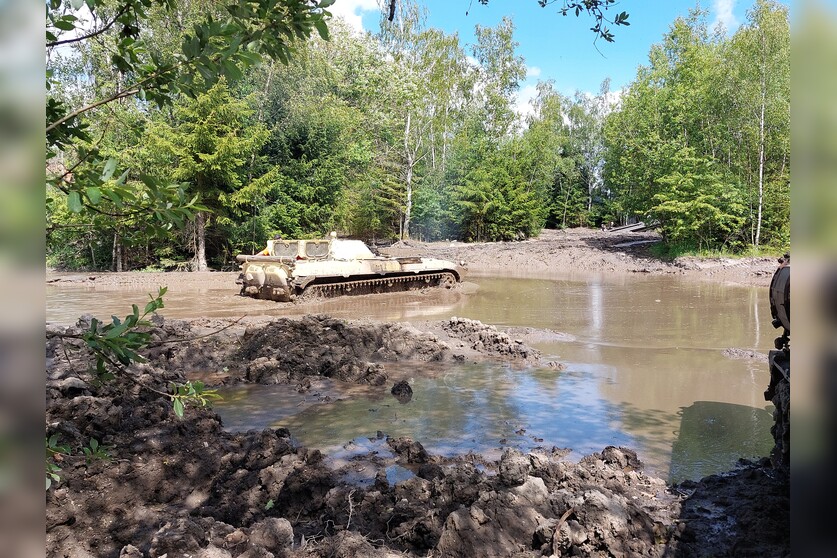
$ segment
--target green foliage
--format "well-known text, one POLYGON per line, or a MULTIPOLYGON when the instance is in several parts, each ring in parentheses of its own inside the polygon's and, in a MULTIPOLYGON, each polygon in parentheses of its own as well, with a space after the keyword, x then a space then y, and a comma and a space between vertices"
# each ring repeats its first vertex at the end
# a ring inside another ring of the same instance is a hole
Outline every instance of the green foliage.
POLYGON ((58 483, 61 479, 59 473, 61 469, 56 462, 59 461, 70 454, 70 448, 65 445, 59 445, 60 437, 57 433, 45 439, 45 448, 46 452, 45 463, 45 468, 46 472, 45 483, 46 491, 50 488, 53 482, 58 483))
POLYGON ((413 232, 420 240, 452 239, 460 237, 456 216, 456 206, 454 202, 455 193, 440 185, 428 184, 417 189, 414 197, 413 232))
POLYGON ((220 19, 210 11, 195 18, 192 27, 181 34, 179 51, 162 52, 156 48, 153 15, 164 19, 177 9, 177 4, 169 0, 157 3, 150 0, 121 0, 115 3, 103 0, 84 0, 97 26, 91 30, 76 15, 82 3, 77 0, 50 0, 46 7, 46 44, 48 55, 46 117, 46 161, 62 161, 47 171, 47 183, 64 196, 69 212, 94 211, 120 220, 139 214, 152 214, 147 224, 164 230, 173 226, 179 227, 205 209, 192 197, 185 197, 182 186, 124 168, 116 158, 102 157, 93 142, 90 117, 102 116, 104 107, 137 98, 141 104, 170 105, 180 94, 195 98, 214 86, 221 78, 240 79, 245 69, 259 62, 263 55, 288 63, 295 41, 309 37, 314 30, 324 38, 329 35, 325 22, 331 15, 326 9, 334 0, 261 0, 232 3, 220 19), (78 76, 90 84, 91 95, 77 96, 61 79, 60 64, 63 58, 56 49, 73 49, 83 56, 91 56, 94 76, 78 76), (103 199, 115 205, 115 212, 100 205, 103 199))
POLYGON ((183 418, 185 409, 188 404, 194 404, 200 407, 204 407, 211 406, 212 401, 222 398, 215 389, 207 389, 202 381, 188 381, 184 384, 171 383, 170 388, 174 412, 178 418, 183 418))
POLYGON ((476 241, 519 240, 537 234, 543 225, 544 217, 541 200, 536 191, 526 180, 521 168, 511 156, 517 145, 511 142, 501 151, 472 159, 474 166, 467 170, 461 185, 456 189, 453 198, 459 210, 457 214, 458 225, 465 240, 476 241))
POLYGON ((724 181, 720 175, 713 172, 710 164, 700 161, 691 168, 686 168, 682 171, 676 171, 659 179, 660 189, 653 197, 655 204, 651 209, 651 215, 659 220, 664 238, 673 242, 696 245, 698 249, 715 249, 730 245, 737 235, 745 219, 746 207, 736 185, 724 181))
POLYGON ((622 97, 620 109, 608 115, 604 130, 606 151, 604 176, 617 220, 659 218, 668 241, 699 250, 731 248, 742 252, 766 243, 778 247, 789 243, 790 136, 789 131, 790 74, 788 9, 776 3, 760 0, 748 14, 748 21, 730 38, 708 31, 706 11, 694 10, 689 16, 675 21, 661 43, 651 48, 648 67, 640 67, 636 80, 622 97))
POLYGON ((113 368, 128 366, 134 362, 145 362, 144 358, 136 352, 145 347, 150 339, 150 332, 140 330, 153 325, 145 319, 148 315, 164 307, 163 296, 167 292, 167 287, 160 287, 156 297, 149 295, 151 300, 146 304, 143 314, 139 315, 139 309, 136 304, 132 305, 133 312, 121 320, 114 315, 110 323, 102 325, 97 319, 93 318, 87 330, 82 333, 80 337, 92 351, 96 358, 95 376, 100 381, 111 380, 114 376, 113 368))
MULTIPOLYGON (((470 60, 458 37, 427 27, 421 2, 397 2, 398 21, 384 19, 379 35, 356 36, 326 11, 330 3, 297 0, 189 4, 145 0, 91 1, 99 26, 94 40, 61 29, 77 25, 67 0, 49 5, 50 43, 66 40, 77 56, 63 58, 55 43, 48 58, 50 133, 47 147, 51 152, 47 209, 49 262, 66 268, 177 269, 194 253, 198 270, 204 261, 229 270, 237 253, 256 253, 274 233, 289 237, 321 237, 332 230, 370 240, 401 238, 489 240, 518 239, 537 234, 541 227, 595 226, 634 219, 660 218, 667 240, 699 249, 747 249, 746 244, 780 246, 789 243, 789 101, 786 10, 775 3, 759 0, 742 28, 731 39, 708 29, 705 11, 675 21, 614 110, 606 82, 598 94, 559 95, 551 83, 540 83, 532 114, 524 122, 515 111, 515 94, 525 73, 510 18, 476 30, 470 60)), ((558 12, 593 17, 595 37, 612 41, 611 28, 629 23, 614 1, 564 2, 558 12)))
MULTIPOLYGON (((224 79, 220 79, 209 90, 175 104, 172 112, 173 122, 157 118, 150 123, 135 156, 147 166, 159 168, 171 168, 169 179, 189 183, 189 190, 205 204, 216 216, 224 217, 230 204, 229 198, 235 194, 243 182, 243 170, 268 139, 268 131, 262 124, 249 122, 252 111, 246 102, 233 97, 224 79)), ((195 227, 196 245, 194 250, 197 271, 206 269, 205 247, 207 231, 206 213, 199 213, 195 227)))
POLYGON ((112 458, 109 452, 113 448, 101 445, 97 439, 91 438, 87 446, 81 448, 85 456, 86 461, 88 464, 95 460, 108 461, 112 458))

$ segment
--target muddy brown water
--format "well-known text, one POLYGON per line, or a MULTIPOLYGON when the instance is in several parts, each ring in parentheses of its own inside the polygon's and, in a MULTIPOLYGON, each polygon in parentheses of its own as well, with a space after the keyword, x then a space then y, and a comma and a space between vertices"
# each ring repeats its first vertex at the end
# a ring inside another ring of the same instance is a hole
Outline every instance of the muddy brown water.
MULTIPOLYGON (((522 368, 501 364, 387 365, 391 380, 407 379, 414 389, 413 399, 402 405, 385 389, 317 381, 309 392, 301 395, 290 386, 239 386, 226 389, 217 410, 230 430, 287 426, 301 444, 322 449, 341 461, 367 452, 389 453, 377 434, 413 437, 435 454, 458 455, 474 452, 489 458, 499 456, 502 446, 571 448, 576 457, 600 450, 608 444, 635 448, 649 473, 677 482, 731 469, 739 458, 767 456, 772 446, 770 431, 772 406, 762 398, 769 379, 766 363, 757 359, 732 359, 722 353, 728 347, 767 353, 776 334, 770 323, 767 289, 693 281, 669 276, 567 276, 536 279, 470 276, 468 288, 440 296, 409 294, 349 297, 301 307, 239 298, 234 283, 227 289, 169 290, 163 315, 171 318, 273 316, 318 312, 345 318, 367 318, 392 321, 424 321, 460 316, 503 327, 537 329, 511 331, 542 351, 545 357, 563 362, 567 369, 522 368)), ((112 313, 123 316, 130 305, 147 299, 147 289, 101 289, 47 284, 47 321, 70 324, 87 312, 106 319, 112 313)))

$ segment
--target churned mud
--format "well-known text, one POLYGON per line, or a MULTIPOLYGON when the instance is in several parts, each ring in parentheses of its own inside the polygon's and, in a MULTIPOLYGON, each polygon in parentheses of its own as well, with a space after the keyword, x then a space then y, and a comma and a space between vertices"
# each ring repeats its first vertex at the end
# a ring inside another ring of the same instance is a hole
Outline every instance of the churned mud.
POLYGON ((571 272, 638 273, 653 275, 677 275, 700 280, 758 286, 768 286, 777 264, 774 258, 707 258, 681 257, 671 261, 664 261, 651 255, 650 247, 661 239, 657 232, 612 232, 593 229, 578 228, 561 230, 543 230, 538 237, 518 242, 497 242, 479 243, 402 241, 380 251, 393 256, 421 255, 466 262, 470 270, 483 273, 524 274, 531 276, 571 272))
POLYGON ((377 433, 405 474, 393 482, 375 455, 364 456, 367 464, 380 465, 373 483, 353 484, 317 450, 296 446, 286 428, 228 434, 212 409, 188 406, 181 420, 164 393, 171 382, 183 382, 192 370, 222 370, 214 382, 290 383, 304 389, 308 379, 324 376, 362 384, 407 398, 413 390, 388 378, 388 363, 497 359, 513 363, 546 364, 524 339, 538 333, 527 328, 505 331, 462 317, 413 325, 341 320, 320 314, 293 319, 241 321, 156 319, 146 363, 132 366, 129 374, 99 385, 87 372, 91 357, 80 341, 66 337, 85 325, 47 329, 46 431, 74 450, 70 455, 57 457, 61 479, 46 492, 46 550, 49 557, 182 557, 593 556, 789 556, 789 493, 787 477, 772 471, 768 462, 745 463, 736 471, 674 486, 645 474, 636 453, 627 448, 607 447, 574 463, 565 459, 568 450, 555 448, 524 454, 508 448, 496 462, 476 455, 449 458, 428 453, 419 441, 377 433), (86 456, 92 438, 105 448, 99 455, 86 456))

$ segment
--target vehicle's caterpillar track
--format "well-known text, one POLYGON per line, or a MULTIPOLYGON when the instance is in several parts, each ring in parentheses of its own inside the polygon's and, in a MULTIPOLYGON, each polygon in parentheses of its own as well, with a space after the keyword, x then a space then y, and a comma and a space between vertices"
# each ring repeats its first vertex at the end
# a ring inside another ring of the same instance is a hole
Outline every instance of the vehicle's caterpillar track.
POLYGON ((309 285, 302 293, 303 298, 327 298, 340 296, 395 292, 405 291, 430 287, 437 287, 452 288, 457 282, 455 275, 450 272, 438 272, 436 273, 426 273, 409 276, 384 277, 377 279, 370 279, 342 282, 315 284, 309 285))

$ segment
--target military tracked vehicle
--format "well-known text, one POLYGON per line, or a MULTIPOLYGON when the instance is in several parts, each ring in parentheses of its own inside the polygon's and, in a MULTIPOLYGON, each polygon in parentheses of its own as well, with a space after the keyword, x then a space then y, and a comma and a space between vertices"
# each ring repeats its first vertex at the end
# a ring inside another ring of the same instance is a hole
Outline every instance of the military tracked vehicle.
POLYGON ((782 334, 774 340, 775 350, 769 352, 770 383, 764 394, 765 400, 770 401, 774 404, 774 425, 771 430, 775 443, 771 456, 774 466, 781 469, 788 469, 790 464, 790 255, 786 254, 779 261, 779 265, 771 281, 769 296, 771 315, 773 319, 772 325, 777 329, 781 328, 782 334))
POLYGON ((464 265, 444 260, 419 257, 391 257, 377 256, 360 240, 333 238, 310 240, 294 240, 272 239, 261 253, 254 255, 239 255, 235 258, 241 265, 241 272, 237 281, 241 286, 241 295, 283 302, 292 301, 300 297, 329 297, 403 291, 431 287, 451 288, 461 281, 464 273, 464 265))

